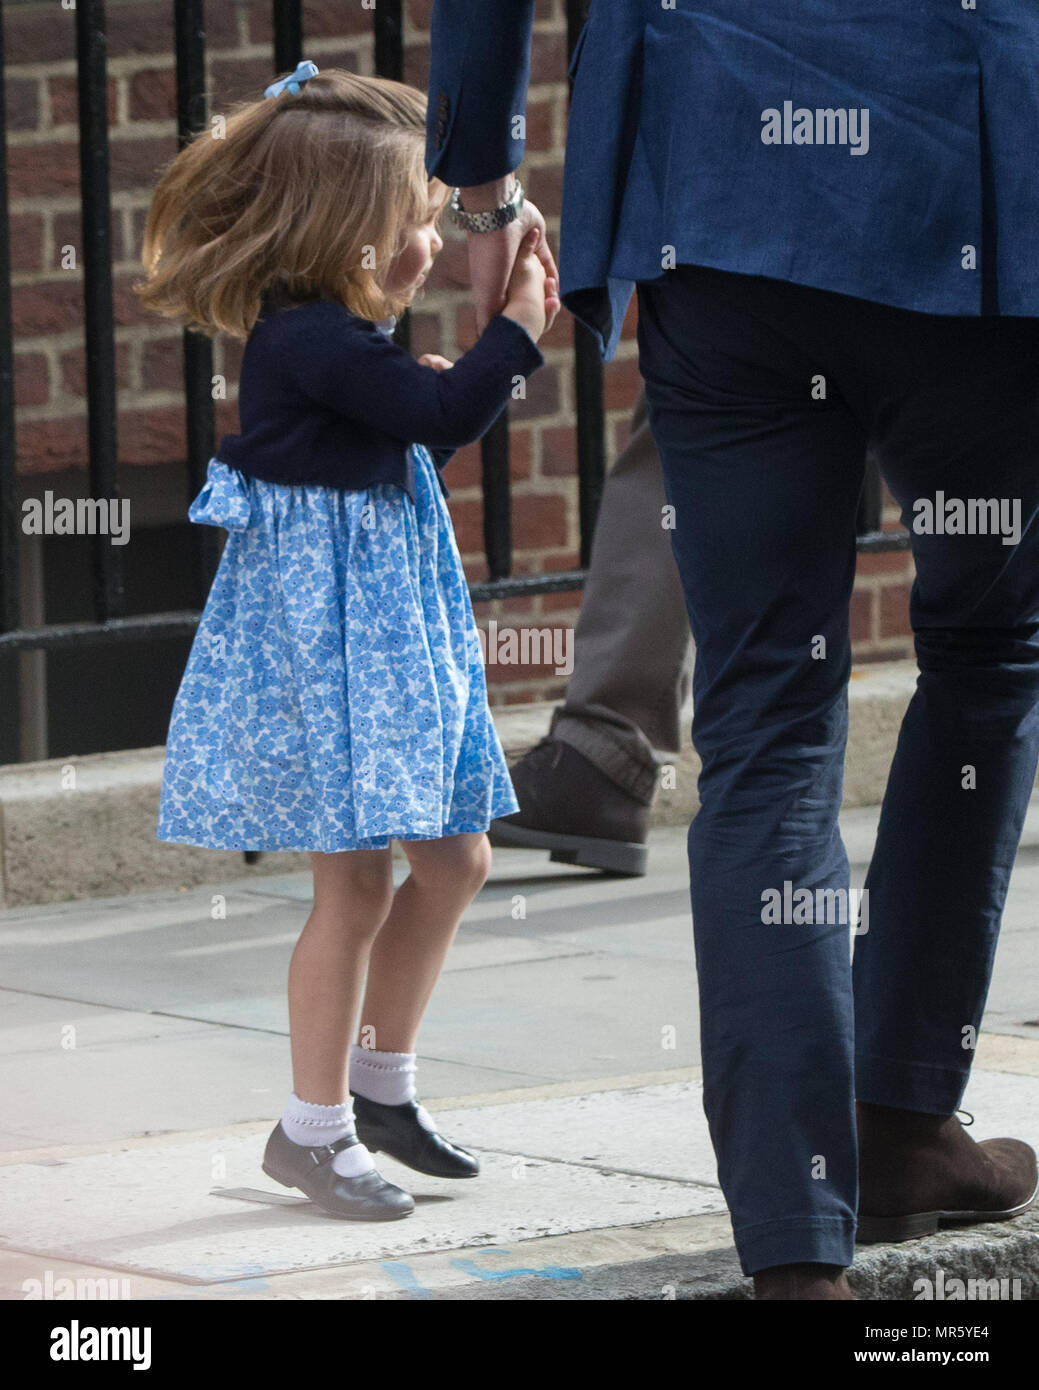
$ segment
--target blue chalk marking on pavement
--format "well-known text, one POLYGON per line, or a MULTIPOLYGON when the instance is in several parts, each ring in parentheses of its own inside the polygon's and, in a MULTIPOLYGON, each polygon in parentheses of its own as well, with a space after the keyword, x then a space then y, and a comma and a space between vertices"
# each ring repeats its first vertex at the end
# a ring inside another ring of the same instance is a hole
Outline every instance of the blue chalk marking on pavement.
POLYGON ((584 1276, 580 1268, 547 1266, 538 1269, 521 1267, 495 1271, 484 1269, 471 1260, 451 1259, 451 1265, 463 1272, 484 1280, 500 1280, 525 1276, 531 1276, 554 1279, 578 1279, 584 1276))
POLYGON ((410 1266, 404 1262, 386 1261, 381 1261, 380 1265, 401 1288, 417 1298, 432 1298, 431 1292, 421 1285, 410 1266))
POLYGON ((189 1277, 203 1283, 211 1283, 213 1297, 245 1291, 267 1290, 271 1285, 261 1276, 269 1272, 269 1264, 244 1264, 236 1266, 234 1276, 230 1278, 231 1268, 226 1263, 214 1262, 195 1262, 181 1267, 177 1272, 183 1277, 189 1277))

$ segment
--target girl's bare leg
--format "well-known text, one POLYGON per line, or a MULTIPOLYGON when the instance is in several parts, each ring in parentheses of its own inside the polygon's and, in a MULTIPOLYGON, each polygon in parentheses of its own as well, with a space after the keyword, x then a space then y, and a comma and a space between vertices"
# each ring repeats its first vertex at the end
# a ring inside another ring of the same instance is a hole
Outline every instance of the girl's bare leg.
POLYGON ((368 980, 360 1017, 360 1041, 363 1046, 383 1051, 415 1053, 418 1029, 463 913, 481 888, 490 872, 492 852, 486 833, 479 832, 422 841, 401 841, 412 871, 396 891, 391 908, 377 934, 369 955, 368 980))
POLYGON ((293 1087, 298 1098, 315 1104, 338 1105, 347 1097, 347 1058, 359 998, 371 947, 394 902, 391 851, 387 849, 311 855, 314 880, 314 905, 294 950, 290 964, 288 986, 293 1087))

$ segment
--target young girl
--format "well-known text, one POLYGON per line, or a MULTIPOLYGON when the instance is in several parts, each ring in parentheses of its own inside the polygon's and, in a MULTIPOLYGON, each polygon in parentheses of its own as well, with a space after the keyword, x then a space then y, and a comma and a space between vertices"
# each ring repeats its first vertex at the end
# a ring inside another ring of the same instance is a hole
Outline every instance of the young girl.
POLYGON ((159 840, 227 850, 310 850, 315 902, 291 959, 288 984, 293 1090, 265 1149, 263 1171, 339 1218, 381 1221, 409 1215, 414 1199, 379 1175, 370 1154, 381 1150, 421 1173, 457 1178, 476 1176, 478 1159, 442 1137, 414 1091, 416 1035, 458 923, 490 871, 489 822, 519 809, 488 706, 480 643, 439 470, 449 453, 483 435, 523 379, 545 362, 536 342, 559 308, 554 286, 534 253, 537 230, 525 240, 511 277, 505 306, 456 365, 434 356, 416 361, 389 338, 398 316, 413 299, 443 244, 435 226, 451 191, 425 174, 426 96, 405 84, 306 65, 262 99, 236 106, 223 128, 202 134, 173 161, 159 184, 146 227, 140 300, 151 309, 203 331, 247 338, 238 393, 242 434, 223 438, 188 516, 230 532, 171 715, 157 832, 159 840), (390 841, 401 840, 411 873, 394 892, 390 841))

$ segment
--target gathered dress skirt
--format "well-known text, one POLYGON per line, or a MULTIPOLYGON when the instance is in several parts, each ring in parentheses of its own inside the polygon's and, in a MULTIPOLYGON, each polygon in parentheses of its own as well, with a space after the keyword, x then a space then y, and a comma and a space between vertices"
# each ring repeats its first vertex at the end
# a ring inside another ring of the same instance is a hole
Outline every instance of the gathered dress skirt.
POLYGON ((156 839, 222 850, 334 852, 386 848, 392 839, 430 839, 487 829, 491 820, 520 810, 488 705, 482 649, 450 515, 428 450, 412 446, 416 500, 392 483, 360 490, 267 483, 211 459, 206 484, 188 511, 192 521, 226 528, 229 533, 174 704, 168 733, 156 839))

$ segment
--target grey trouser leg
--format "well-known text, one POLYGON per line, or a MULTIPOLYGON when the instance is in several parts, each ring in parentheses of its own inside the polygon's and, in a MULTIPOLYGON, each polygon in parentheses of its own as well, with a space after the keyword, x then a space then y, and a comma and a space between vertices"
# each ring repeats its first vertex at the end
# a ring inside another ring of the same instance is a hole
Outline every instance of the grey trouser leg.
POLYGON ((675 755, 681 746, 681 711, 691 686, 692 643, 684 596, 663 511, 667 503, 659 455, 651 433, 643 389, 633 411, 630 438, 605 481, 575 639, 574 668, 564 705, 554 710, 551 733, 576 748, 616 782, 646 804, 652 799, 657 777, 656 749, 675 755))

